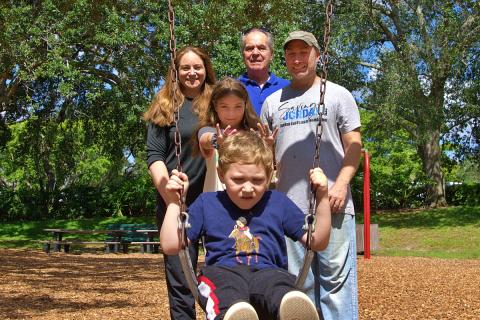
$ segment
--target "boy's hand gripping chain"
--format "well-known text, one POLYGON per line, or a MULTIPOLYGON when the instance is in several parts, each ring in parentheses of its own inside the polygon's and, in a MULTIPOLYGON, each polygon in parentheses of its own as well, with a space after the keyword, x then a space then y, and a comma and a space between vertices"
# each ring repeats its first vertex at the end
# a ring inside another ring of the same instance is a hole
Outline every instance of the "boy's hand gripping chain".
MULTIPOLYGON (((177 163, 176 167, 179 172, 182 172, 181 160, 180 158, 182 147, 181 135, 179 128, 179 112, 180 106, 177 100, 178 86, 178 72, 175 64, 176 54, 176 41, 174 33, 174 10, 170 0, 168 2, 168 15, 170 30, 170 39, 169 44, 171 63, 172 92, 170 94, 173 99, 175 133, 174 138, 177 163)), ((188 242, 186 230, 190 227, 185 201, 186 196, 182 190, 180 194, 179 204, 180 208, 180 214, 178 218, 178 222, 180 231, 180 240, 181 248, 179 255, 181 266, 191 292, 196 301, 199 302, 198 288, 198 284, 189 253, 188 246, 188 242)))
MULTIPOLYGON (((324 34, 324 50, 321 58, 322 70, 320 74, 320 100, 318 112, 319 116, 319 121, 316 128, 315 143, 315 150, 313 164, 313 168, 320 167, 320 147, 323 130, 324 121, 326 121, 327 113, 324 100, 325 96, 327 79, 327 70, 329 57, 328 52, 331 30, 331 18, 333 14, 333 5, 332 0, 329 0, 326 9, 326 16, 324 34)), ((295 283, 297 288, 302 288, 308 274, 314 254, 313 250, 311 250, 311 241, 315 226, 315 216, 316 202, 315 191, 311 185, 308 201, 309 199, 309 209, 308 213, 305 217, 305 222, 303 229, 307 231, 306 250, 303 264, 300 270, 295 283)))

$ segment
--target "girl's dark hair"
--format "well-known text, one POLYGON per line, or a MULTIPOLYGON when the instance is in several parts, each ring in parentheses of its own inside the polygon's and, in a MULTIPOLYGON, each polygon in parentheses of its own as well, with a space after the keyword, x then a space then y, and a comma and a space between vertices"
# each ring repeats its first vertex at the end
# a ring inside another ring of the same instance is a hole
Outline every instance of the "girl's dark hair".
POLYGON ((241 125, 243 130, 257 129, 257 123, 261 122, 254 110, 250 101, 248 93, 244 86, 240 81, 230 77, 225 77, 216 84, 211 94, 210 102, 206 111, 203 115, 200 115, 199 127, 198 127, 195 135, 192 139, 194 151, 194 154, 198 154, 199 150, 198 131, 204 127, 215 127, 217 123, 221 123, 215 108, 216 104, 218 100, 228 95, 232 94, 243 100, 245 104, 244 116, 241 125))

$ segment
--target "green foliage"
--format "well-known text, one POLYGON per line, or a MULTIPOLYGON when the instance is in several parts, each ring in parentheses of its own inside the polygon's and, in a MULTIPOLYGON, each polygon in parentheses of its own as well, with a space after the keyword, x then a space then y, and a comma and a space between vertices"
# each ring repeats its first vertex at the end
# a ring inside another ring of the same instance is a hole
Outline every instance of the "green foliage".
POLYGON ((472 158, 467 158, 466 160, 460 161, 451 160, 452 163, 446 176, 447 181, 446 188, 446 194, 448 203, 455 205, 473 206, 480 204, 480 164, 472 158))
POLYGON ((480 182, 475 184, 459 184, 448 186, 446 191, 447 197, 448 202, 454 205, 475 206, 480 204, 480 182))
MULTIPOLYGON (((383 132, 378 130, 373 130, 374 126, 372 122, 375 118, 373 112, 361 110, 362 125, 366 128, 363 132, 363 148, 369 152, 370 160, 371 208, 376 209, 411 208, 422 206, 425 202, 425 185, 427 181, 422 169, 421 164, 412 141, 408 139, 408 135, 402 130, 397 130, 391 134, 387 135, 383 132)), ((352 184, 353 196, 358 211, 362 210, 363 204, 363 174, 364 168, 362 162, 352 184)))
MULTIPOLYGON (((442 151, 440 142, 444 139, 453 139, 458 146, 467 146, 456 150, 464 154, 468 148, 479 148, 474 135, 465 135, 465 131, 478 132, 479 116, 478 95, 472 92, 478 85, 478 55, 480 51, 478 4, 470 1, 459 2, 454 4, 450 1, 385 1, 377 2, 357 0, 340 4, 336 9, 337 14, 335 22, 334 36, 340 44, 340 54, 360 68, 364 76, 365 87, 361 91, 361 107, 374 111, 374 122, 375 130, 383 131, 388 135, 396 135, 396 130, 402 130, 408 137, 415 149, 422 164, 422 169, 428 178, 427 191, 428 201, 436 206, 445 204, 443 190, 442 151)), ((358 78, 353 77, 352 82, 357 82, 358 78)))
POLYGON ((303 0, 276 0, 274 6, 270 1, 222 0, 197 2, 187 1, 179 1, 175 3, 176 17, 176 36, 179 47, 190 44, 205 47, 211 56, 218 78, 229 76, 237 77, 245 71, 240 50, 242 32, 252 27, 263 27, 271 31, 276 41, 274 41, 275 53, 271 69, 281 76, 286 76, 287 74, 282 62, 283 52, 282 41, 288 32, 296 29, 301 18, 301 11, 297 9, 303 7, 303 0))
MULTIPOLYGON (((0 205, 0 219, 35 219, 41 217, 89 217, 95 215, 134 215, 154 212, 155 194, 144 163, 145 127, 141 116, 166 73, 169 60, 169 35, 167 1, 54 1, 7 3, 0 5, 0 21, 2 32, 0 36, 0 146, 4 146, 0 155, 0 195, 4 200, 0 205)), ((302 2, 281 0, 273 6, 267 1, 211 1, 205 2, 175 1, 175 33, 178 47, 193 45, 204 46, 211 55, 218 75, 240 75, 244 70, 240 49, 240 31, 252 26, 266 26, 282 39, 301 17, 294 8, 300 7, 302 2)), ((281 54, 277 54, 274 63, 275 72, 286 75, 281 62, 281 54)), ((281 42, 276 42, 276 48, 281 52, 281 42)))
POLYGON ((166 68, 158 56, 165 56, 166 49, 155 38, 156 30, 163 30, 167 19, 160 10, 162 6, 158 2, 130 1, 119 2, 113 1, 78 1, 68 2, 43 1, 31 3, 1 4, 0 9, 2 28, 0 52, 0 92, 5 93, 0 99, 1 125, 1 141, 5 141, 0 157, 0 194, 9 199, 0 205, 0 219, 22 219, 59 216, 72 217, 111 214, 125 209, 128 214, 139 214, 134 210, 153 211, 152 186, 144 183, 149 179, 145 167, 129 166, 127 156, 132 159, 143 154, 145 129, 141 116, 166 68), (117 190, 130 190, 120 198, 117 190), (148 196, 151 200, 139 205, 148 196), (130 185, 138 182, 136 189, 130 185))
POLYGON ((480 164, 474 158, 468 158, 463 161, 454 162, 448 176, 448 181, 456 182, 460 182, 466 184, 475 184, 480 183, 480 164))
MULTIPOLYGON (((58 1, 39 1, 1 2, 0 8, 0 141, 0 219, 34 219, 52 217, 132 216, 154 212, 155 193, 145 163, 145 125, 141 117, 165 76, 169 63, 169 28, 166 1, 112 0, 92 1, 88 0, 58 1)), ((374 112, 363 114, 365 145, 372 155, 372 172, 373 198, 377 207, 409 207, 423 204, 426 188, 433 180, 426 170, 427 155, 421 150, 427 145, 448 138, 461 163, 470 158, 478 168, 478 110, 478 31, 478 15, 469 2, 452 6, 446 1, 425 4, 422 8, 427 22, 424 34, 417 15, 404 2, 386 1, 380 5, 396 7, 401 28, 394 29, 394 22, 377 3, 356 0, 336 4, 332 31, 329 79, 357 91, 361 107, 374 112), (404 37, 391 37, 379 25, 379 21, 389 23, 391 33, 405 27, 404 37), (470 140, 459 134, 465 126, 471 128, 470 140), (440 105, 444 93, 449 96, 449 104, 440 105), (374 74, 365 70, 379 67, 374 74), (450 50, 442 51, 445 42, 450 50), (430 48, 424 39, 431 39, 430 48)), ((323 36, 324 2, 305 0, 252 1, 241 0, 175 1, 175 33, 178 47, 196 45, 204 47, 210 53, 218 78, 228 75, 237 76, 244 72, 240 49, 241 32, 251 27, 264 26, 275 35, 275 52, 272 70, 281 76, 288 77, 284 66, 282 42, 288 32, 300 28, 312 31, 321 40, 323 36)), ((453 162, 441 169, 460 173, 462 169, 453 162)), ((359 175, 353 188, 359 188, 359 175)))
POLYGON ((155 194, 144 161, 127 166, 126 159, 120 167, 113 156, 96 145, 87 146, 87 135, 81 121, 65 121, 59 125, 43 126, 40 134, 30 127, 31 121, 25 121, 11 126, 13 137, 0 156, 0 177, 5 185, 0 190, 0 196, 3 200, 0 205, 0 219, 35 219, 45 217, 58 218, 63 217, 68 218, 91 217, 95 215, 109 216, 119 212, 127 216, 146 215, 154 211, 155 194))

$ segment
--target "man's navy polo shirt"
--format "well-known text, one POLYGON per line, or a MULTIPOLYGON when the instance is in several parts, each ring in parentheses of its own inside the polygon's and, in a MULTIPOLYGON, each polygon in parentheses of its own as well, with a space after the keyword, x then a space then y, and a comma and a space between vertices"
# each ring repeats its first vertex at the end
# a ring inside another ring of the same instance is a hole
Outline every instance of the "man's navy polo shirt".
POLYGON ((290 81, 276 76, 274 73, 269 73, 269 78, 262 88, 253 80, 250 80, 246 72, 237 79, 243 83, 247 90, 252 105, 257 115, 260 115, 262 106, 265 100, 269 95, 282 88, 289 85, 290 81))

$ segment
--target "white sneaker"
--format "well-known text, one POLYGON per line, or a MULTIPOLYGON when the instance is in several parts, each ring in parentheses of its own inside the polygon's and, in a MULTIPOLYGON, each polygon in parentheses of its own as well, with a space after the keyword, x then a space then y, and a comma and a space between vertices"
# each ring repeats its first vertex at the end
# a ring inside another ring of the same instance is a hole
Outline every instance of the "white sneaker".
POLYGON ((315 306, 307 295, 300 291, 291 291, 286 294, 282 299, 279 310, 279 320, 320 320, 315 306))
POLYGON ((257 320, 259 319, 257 314, 253 306, 246 302, 240 302, 233 304, 227 311, 223 319, 226 320, 257 320))

